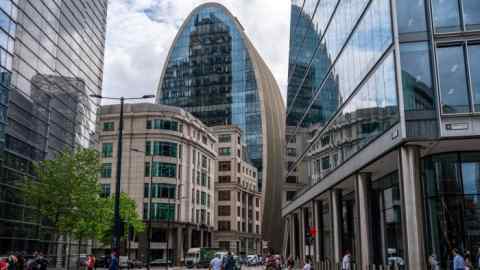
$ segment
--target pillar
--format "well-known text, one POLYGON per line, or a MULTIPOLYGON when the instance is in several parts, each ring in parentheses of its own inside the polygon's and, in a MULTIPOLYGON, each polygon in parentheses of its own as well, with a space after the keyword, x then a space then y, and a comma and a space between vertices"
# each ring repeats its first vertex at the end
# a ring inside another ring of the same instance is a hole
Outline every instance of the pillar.
MULTIPOLYGON (((288 217, 286 217, 283 220, 284 225, 285 223, 285 229, 283 233, 283 240, 282 251, 282 255, 284 258, 288 258, 289 254, 287 254, 288 246, 290 245, 289 240, 289 224, 288 217)), ((256 245, 257 253, 255 254, 259 254, 258 251, 257 245, 258 240, 257 238, 255 245, 256 245)))
POLYGON ((204 247, 204 233, 203 229, 200 228, 200 247, 204 247))
POLYGON ((300 208, 298 212, 299 212, 299 234, 300 240, 299 238, 300 248, 300 259, 303 263, 305 260, 306 256, 306 252, 305 231, 305 224, 304 209, 302 208, 300 208))
POLYGON ((406 249, 406 256, 408 269, 426 269, 425 256, 423 228, 423 215, 422 211, 423 207, 422 193, 420 177, 420 150, 418 146, 402 146, 399 150, 399 162, 400 182, 401 196, 403 209, 402 218, 404 226, 404 238, 406 249))
POLYGON ((179 226, 177 229, 176 253, 176 261, 177 265, 180 265, 182 258, 183 260, 184 254, 184 249, 183 245, 184 241, 183 236, 183 228, 179 226))
POLYGON ((296 259, 296 254, 297 254, 295 242, 296 242, 295 235, 295 229, 294 214, 291 214, 289 217, 289 221, 290 231, 289 229, 290 235, 290 251, 292 258, 296 259))
POLYGON ((320 261, 320 240, 319 211, 319 202, 315 200, 313 201, 312 202, 312 206, 313 216, 312 214, 313 221, 313 225, 317 232, 313 240, 314 240, 314 253, 313 260, 317 262, 320 261))
POLYGON ((333 252, 334 262, 341 262, 341 248, 342 250, 341 243, 341 206, 340 204, 341 190, 332 190, 330 193, 331 204, 332 222, 333 244, 333 252))
POLYGON ((358 266, 361 267, 357 269, 367 270, 369 269, 368 267, 371 263, 373 242, 372 241, 372 234, 370 229, 371 221, 370 203, 371 197, 371 175, 368 173, 361 173, 356 176, 356 200, 358 207, 358 218, 359 224, 355 227, 358 227, 358 232, 356 235, 357 252, 358 251, 356 255, 359 262, 358 266))

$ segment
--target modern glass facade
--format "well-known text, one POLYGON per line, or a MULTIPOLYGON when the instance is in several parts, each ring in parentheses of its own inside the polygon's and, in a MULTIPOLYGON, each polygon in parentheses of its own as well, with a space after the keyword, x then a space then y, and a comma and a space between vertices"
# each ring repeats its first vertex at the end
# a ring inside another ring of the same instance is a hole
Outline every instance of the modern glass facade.
POLYGON ((262 169, 262 118, 256 77, 251 61, 251 57, 247 49, 242 31, 234 20, 222 7, 211 6, 196 10, 185 23, 172 48, 159 87, 158 103, 177 106, 184 108, 209 126, 232 124, 238 125, 243 130, 249 158, 258 168, 262 169))
POLYGON ((90 98, 88 94, 100 94, 103 74, 103 63, 107 6, 107 0, 65 0, 61 1, 47 0, 30 1, 24 0, 1 0, 0 5, 0 48, 0 56, 2 85, 0 89, 0 140, 5 147, 0 184, 0 254, 13 250, 24 250, 28 252, 37 249, 47 251, 47 247, 53 236, 46 227, 40 226, 33 209, 26 206, 21 197, 13 194, 19 194, 18 185, 25 176, 32 173, 31 162, 54 157, 59 150, 94 146, 95 117, 97 101, 90 98))
MULTIPOLYGON (((315 248, 317 261, 340 262, 346 250, 350 251, 357 267, 396 265, 401 269, 450 269, 452 259, 451 252, 455 247, 463 254, 471 254, 474 261, 480 247, 477 230, 480 218, 476 201, 480 177, 478 168, 480 147, 480 78, 480 2, 468 0, 359 0, 292 0, 287 124, 299 134, 307 127, 310 143, 303 149, 296 149, 296 161, 289 166, 289 176, 306 166, 305 178, 298 181, 307 184, 283 209, 282 215, 291 223, 304 220, 311 207, 319 219, 315 225, 320 235, 315 248), (325 55, 320 80, 312 83, 312 70, 318 53, 325 55), (315 35, 319 40, 312 51, 308 39, 315 35), (326 91, 337 96, 331 100, 321 96, 326 91), (332 248, 332 252, 326 252, 325 245, 332 248)), ((306 256, 305 252, 299 247, 310 242, 302 236, 298 244, 296 228, 285 236, 289 255, 306 256)), ((305 230, 313 225, 307 223, 305 230)), ((295 153, 290 148, 286 153, 295 153)))

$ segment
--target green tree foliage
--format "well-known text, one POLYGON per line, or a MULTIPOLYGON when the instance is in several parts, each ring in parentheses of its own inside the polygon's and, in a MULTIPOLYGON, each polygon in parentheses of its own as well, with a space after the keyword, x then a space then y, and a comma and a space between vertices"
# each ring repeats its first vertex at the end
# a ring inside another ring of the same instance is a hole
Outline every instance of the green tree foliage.
POLYGON ((96 151, 91 149, 80 149, 74 152, 67 151, 59 153, 55 159, 41 161, 34 164, 33 168, 36 178, 27 180, 23 189, 26 201, 36 207, 39 217, 47 219, 49 223, 53 225, 60 234, 67 233, 65 234, 73 233, 76 229, 76 225, 85 219, 92 215, 92 209, 98 207, 98 196, 100 189, 98 182, 98 173, 100 169, 99 157, 96 151))
MULTIPOLYGON (((99 208, 98 214, 97 231, 97 239, 103 243, 108 245, 111 241, 114 218, 114 197, 109 197, 107 198, 101 198, 102 202, 101 204, 103 207, 99 208)), ((136 204, 134 200, 128 197, 127 193, 121 193, 120 200, 120 214, 122 221, 124 224, 124 231, 123 238, 126 238, 128 234, 128 228, 130 227, 135 233, 144 231, 144 224, 142 219, 136 210, 136 204)))

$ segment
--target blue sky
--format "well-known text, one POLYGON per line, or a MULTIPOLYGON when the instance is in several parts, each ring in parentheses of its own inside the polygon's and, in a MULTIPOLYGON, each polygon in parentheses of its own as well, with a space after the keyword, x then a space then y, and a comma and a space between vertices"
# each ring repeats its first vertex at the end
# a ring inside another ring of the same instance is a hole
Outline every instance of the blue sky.
MULTIPOLYGON (((107 35, 104 70, 103 95, 108 96, 139 96, 153 93, 157 86, 163 64, 174 37, 183 21, 196 6, 207 1, 203 0, 110 0, 107 22, 107 35)), ((272 71, 285 99, 287 81, 290 8, 290 0, 211 0, 226 6, 239 20, 253 43, 272 71)))

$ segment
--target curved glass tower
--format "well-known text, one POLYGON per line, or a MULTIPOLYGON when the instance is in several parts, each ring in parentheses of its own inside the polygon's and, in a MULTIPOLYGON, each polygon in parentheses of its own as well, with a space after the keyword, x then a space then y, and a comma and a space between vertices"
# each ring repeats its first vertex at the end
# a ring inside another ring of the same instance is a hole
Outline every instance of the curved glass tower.
MULTIPOLYGON (((260 170, 258 188, 264 191, 265 203, 264 224, 280 224, 280 200, 283 175, 282 148, 284 139, 285 109, 278 86, 269 69, 249 40, 239 22, 224 6, 214 3, 208 3, 199 6, 189 15, 180 29, 169 52, 167 60, 162 72, 158 88, 157 103, 183 107, 209 126, 234 124, 241 128, 247 147, 248 159, 260 170)), ((273 239, 273 225, 263 229, 265 239, 270 241, 272 246, 277 245, 273 239), (271 231, 272 237, 268 237, 271 231)))

